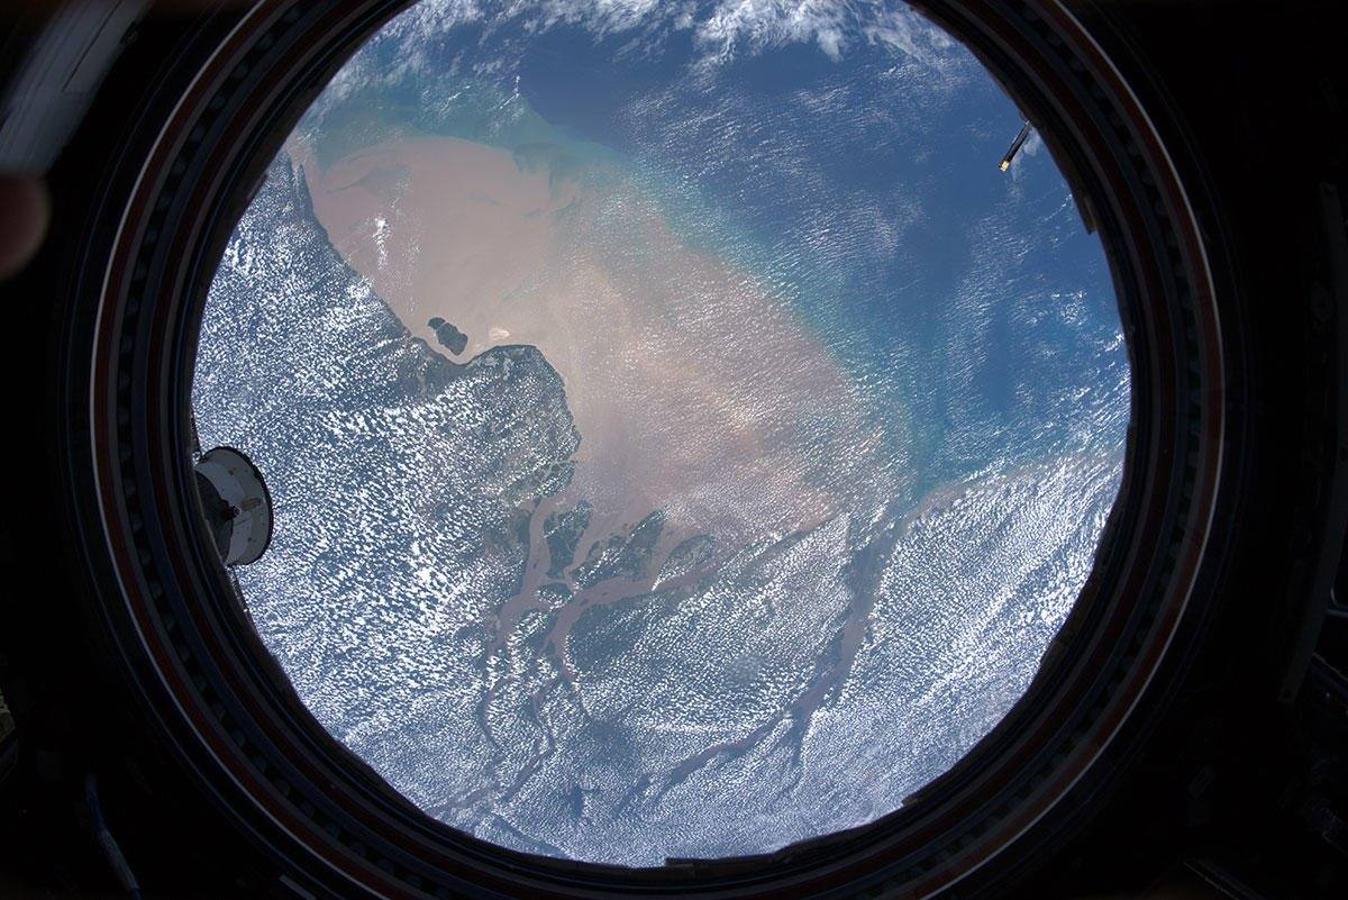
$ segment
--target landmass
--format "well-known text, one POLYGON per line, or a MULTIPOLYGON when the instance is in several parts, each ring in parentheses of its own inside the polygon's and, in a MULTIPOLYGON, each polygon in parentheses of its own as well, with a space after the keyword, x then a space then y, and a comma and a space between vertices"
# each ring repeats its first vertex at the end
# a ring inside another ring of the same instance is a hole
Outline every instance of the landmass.
POLYGON ((440 344, 456 356, 462 354, 468 345, 468 337, 460 330, 440 317, 432 317, 428 322, 428 326, 433 329, 440 344))

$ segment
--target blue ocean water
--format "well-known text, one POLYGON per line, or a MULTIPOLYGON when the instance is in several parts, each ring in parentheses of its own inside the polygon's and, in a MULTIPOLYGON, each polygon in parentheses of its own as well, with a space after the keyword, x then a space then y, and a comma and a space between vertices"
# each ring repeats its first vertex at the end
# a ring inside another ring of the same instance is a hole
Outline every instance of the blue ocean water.
POLYGON ((871 396, 878 423, 911 454, 916 495, 943 482, 1075 449, 1120 447, 1126 425, 1127 363, 1108 266, 1097 238, 1086 232, 1067 185, 1041 142, 1033 136, 1008 174, 995 166, 1024 119, 1014 103, 967 51, 955 44, 934 62, 906 58, 889 46, 857 40, 837 59, 806 42, 735 56, 708 73, 691 30, 658 26, 636 38, 629 31, 599 32, 578 23, 539 28, 535 20, 484 17, 431 36, 419 47, 426 61, 417 77, 373 85, 363 103, 430 133, 452 134, 511 149, 546 144, 563 148, 583 170, 599 160, 620 165, 656 197, 686 243, 742 265, 781 291, 871 396), (1101 376, 1081 398, 1083 373, 1101 376))

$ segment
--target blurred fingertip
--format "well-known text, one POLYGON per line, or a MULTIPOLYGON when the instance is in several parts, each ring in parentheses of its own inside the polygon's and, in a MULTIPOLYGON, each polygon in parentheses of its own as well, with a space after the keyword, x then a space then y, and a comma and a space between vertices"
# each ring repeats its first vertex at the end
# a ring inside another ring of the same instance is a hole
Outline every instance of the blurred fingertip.
POLYGON ((50 204, 45 184, 40 177, 27 175, 0 174, 0 279, 7 278, 19 272, 31 259, 40 247, 48 229, 50 216, 50 204))

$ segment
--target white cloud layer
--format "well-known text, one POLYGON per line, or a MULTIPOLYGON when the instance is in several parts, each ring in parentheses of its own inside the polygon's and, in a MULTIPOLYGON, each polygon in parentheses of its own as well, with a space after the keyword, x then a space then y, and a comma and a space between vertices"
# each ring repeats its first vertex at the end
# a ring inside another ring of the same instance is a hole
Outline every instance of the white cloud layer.
POLYGON ((468 21, 494 21, 524 23, 529 29, 546 29, 560 24, 580 26, 600 36, 645 29, 666 28, 694 31, 696 43, 711 60, 725 61, 736 56, 794 43, 813 43, 832 59, 838 59, 852 46, 861 43, 886 46, 903 55, 933 63, 955 44, 948 34, 902 2, 857 2, 853 0, 646 0, 423 0, 396 18, 386 27, 382 36, 400 39, 431 36, 468 21))
POLYGON ((723 58, 745 51, 751 52, 792 43, 813 43, 832 59, 840 59, 846 50, 860 40, 885 46, 918 60, 932 62, 954 45, 950 36, 904 3, 852 2, 848 0, 721 0, 696 28, 699 44, 723 58))

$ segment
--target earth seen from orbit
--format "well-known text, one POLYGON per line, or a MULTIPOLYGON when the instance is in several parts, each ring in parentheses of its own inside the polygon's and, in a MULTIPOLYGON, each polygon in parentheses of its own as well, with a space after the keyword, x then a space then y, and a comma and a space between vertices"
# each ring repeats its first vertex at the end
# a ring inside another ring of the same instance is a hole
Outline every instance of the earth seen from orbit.
POLYGON ((1023 695, 1088 576, 1122 476, 1130 404, 1129 363, 1108 265, 1043 142, 1033 132, 1006 172, 997 165, 1025 117, 969 51, 903 3, 422 0, 396 16, 358 50, 299 122, 236 227, 208 293, 192 402, 201 446, 234 445, 258 464, 276 505, 269 553, 234 572, 256 631, 318 723, 427 815, 486 841, 531 853, 629 866, 760 853, 885 817, 958 761, 1023 695))

